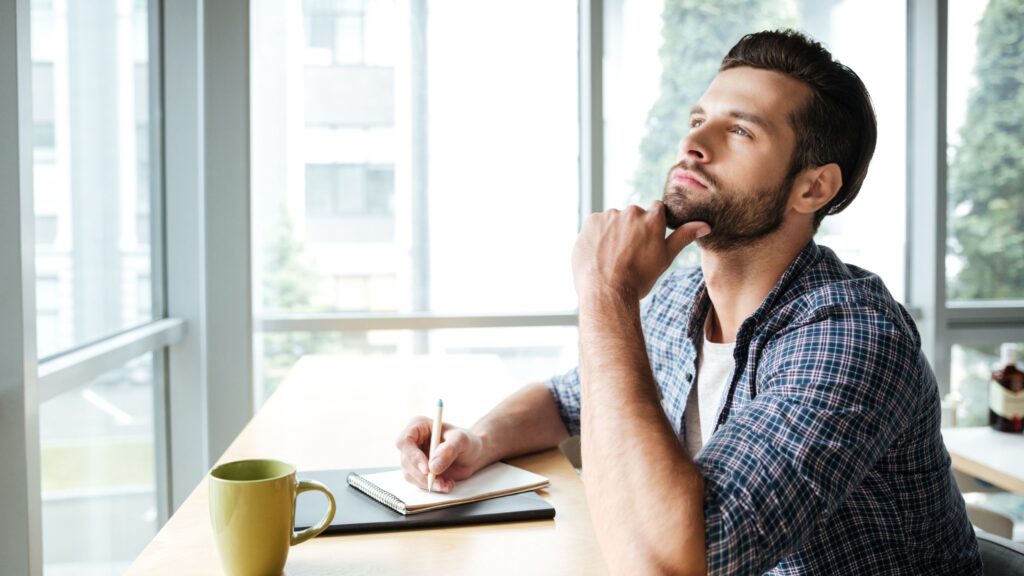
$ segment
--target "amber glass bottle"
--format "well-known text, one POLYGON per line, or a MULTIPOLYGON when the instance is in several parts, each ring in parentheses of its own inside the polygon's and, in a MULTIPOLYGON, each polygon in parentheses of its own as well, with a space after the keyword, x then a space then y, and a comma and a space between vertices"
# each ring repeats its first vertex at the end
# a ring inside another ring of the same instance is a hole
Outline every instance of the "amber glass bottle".
POLYGON ((992 375, 989 394, 989 422, 992 427, 1002 432, 1021 433, 1024 429, 1024 373, 1018 367, 1016 363, 1017 355, 1017 344, 1008 343, 1001 346, 1001 360, 992 375))

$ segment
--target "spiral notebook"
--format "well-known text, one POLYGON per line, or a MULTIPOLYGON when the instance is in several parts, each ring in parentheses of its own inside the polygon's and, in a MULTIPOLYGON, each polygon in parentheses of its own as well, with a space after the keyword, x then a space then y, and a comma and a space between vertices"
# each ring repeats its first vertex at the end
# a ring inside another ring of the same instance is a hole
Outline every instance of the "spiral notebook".
POLYGON ((456 483, 451 493, 428 492, 406 481, 401 469, 369 474, 349 473, 347 483, 382 504, 403 515, 410 515, 539 489, 547 486, 549 482, 547 478, 502 462, 498 462, 481 469, 469 478, 456 483))
MULTIPOLYGON (((347 479, 353 474, 365 477, 397 470, 394 468, 363 468, 359 469, 299 470, 299 479, 315 480, 324 484, 333 492, 337 505, 335 517, 324 534, 347 534, 524 521, 548 520, 556 516, 555 508, 537 492, 530 491, 457 505, 404 515, 380 503, 349 484, 347 479)), ((300 530, 319 523, 326 509, 322 495, 310 492, 297 497, 295 512, 295 527, 300 530)))

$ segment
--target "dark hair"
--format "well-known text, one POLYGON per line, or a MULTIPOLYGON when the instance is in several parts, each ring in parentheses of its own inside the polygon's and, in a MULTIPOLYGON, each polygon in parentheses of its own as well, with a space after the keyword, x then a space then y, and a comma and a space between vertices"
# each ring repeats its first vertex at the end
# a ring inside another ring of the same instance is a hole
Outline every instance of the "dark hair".
POLYGON ((721 63, 719 71, 745 66, 779 72, 803 82, 810 88, 811 96, 806 105, 792 114, 790 120, 796 134, 796 145, 791 162, 790 176, 805 168, 836 162, 841 170, 842 185, 834 198, 814 214, 815 230, 826 215, 841 212, 856 197, 864 180, 877 140, 876 118, 870 97, 862 81, 854 71, 839 62, 819 43, 794 30, 762 31, 746 35, 730 50, 721 63))

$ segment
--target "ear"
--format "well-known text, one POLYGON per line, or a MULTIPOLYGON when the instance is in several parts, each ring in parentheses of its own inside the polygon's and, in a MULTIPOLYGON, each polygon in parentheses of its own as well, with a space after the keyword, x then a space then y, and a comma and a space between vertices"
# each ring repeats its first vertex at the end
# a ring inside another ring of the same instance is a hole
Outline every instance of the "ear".
POLYGON ((842 185, 842 177, 840 168, 835 162, 803 170, 796 179, 797 185, 792 198, 792 206, 798 213, 813 214, 826 205, 835 197, 842 185))

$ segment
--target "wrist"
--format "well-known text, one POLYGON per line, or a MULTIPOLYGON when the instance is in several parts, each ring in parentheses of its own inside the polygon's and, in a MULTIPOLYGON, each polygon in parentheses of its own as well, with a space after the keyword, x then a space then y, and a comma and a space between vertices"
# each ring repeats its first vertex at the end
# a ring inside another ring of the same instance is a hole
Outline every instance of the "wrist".
POLYGON ((481 468, 495 461, 499 460, 501 456, 497 448, 494 443, 495 438, 484 428, 478 428, 474 426, 471 431, 476 437, 478 442, 477 469, 481 468))
POLYGON ((621 286, 615 287, 607 285, 598 285, 582 288, 578 293, 579 307, 581 312, 586 311, 595 311, 608 308, 621 308, 630 306, 639 302, 636 291, 627 286, 621 286))

